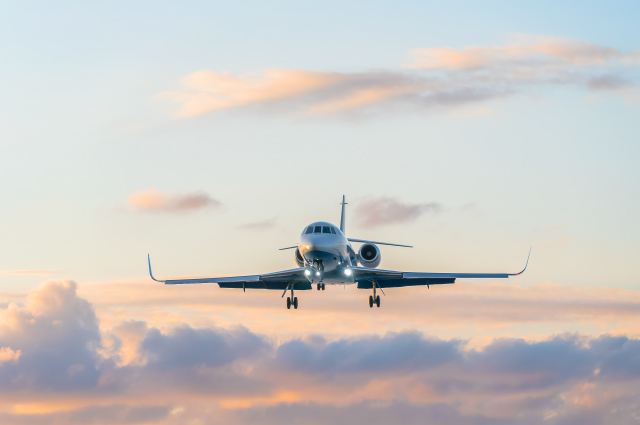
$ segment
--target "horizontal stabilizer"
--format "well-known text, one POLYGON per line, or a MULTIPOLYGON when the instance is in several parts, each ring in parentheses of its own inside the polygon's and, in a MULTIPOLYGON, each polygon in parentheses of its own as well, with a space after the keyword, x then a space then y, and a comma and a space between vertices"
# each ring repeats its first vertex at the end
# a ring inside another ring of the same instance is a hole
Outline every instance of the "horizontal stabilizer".
POLYGON ((298 245, 294 245, 296 246, 284 247, 286 248, 281 248, 278 250, 284 250, 293 249, 298 247, 298 245))

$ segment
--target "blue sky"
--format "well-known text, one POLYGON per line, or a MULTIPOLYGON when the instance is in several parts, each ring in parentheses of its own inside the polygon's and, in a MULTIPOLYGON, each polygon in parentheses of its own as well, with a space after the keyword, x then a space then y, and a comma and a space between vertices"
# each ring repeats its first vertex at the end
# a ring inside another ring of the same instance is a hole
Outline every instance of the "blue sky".
MULTIPOLYGON (((633 1, 606 4, 485 2, 441 4, 424 2, 376 3, 188 3, 30 4, 5 2, 3 14, 1 60, 3 172, 1 187, 5 200, 2 212, 4 269, 46 269, 81 273, 89 281, 142 274, 139 254, 155 250, 173 273, 255 273, 219 251, 233 252, 252 244, 250 256, 295 240, 300 227, 315 219, 338 219, 334 201, 344 193, 353 201, 373 196, 392 196, 408 202, 441 201, 447 213, 406 226, 369 230, 365 236, 407 240, 424 250, 396 265, 413 268, 482 266, 489 258, 473 259, 477 251, 494 253, 491 267, 510 267, 535 240, 535 231, 562 225, 575 244, 560 265, 548 264, 543 275, 554 280, 550 270, 573 283, 597 285, 613 274, 626 287, 636 282, 626 269, 637 246, 638 175, 633 165, 637 156, 637 101, 610 94, 594 94, 575 87, 543 87, 465 108, 383 113, 354 119, 337 116, 309 118, 258 111, 234 111, 176 120, 177 107, 155 95, 179 88, 182 77, 202 69, 242 75, 280 67, 327 73, 403 69, 411 63, 410 50, 426 47, 502 46, 524 33, 581 40, 627 52, 638 49, 633 1), (227 206, 226 212, 170 217, 139 217, 122 211, 128 195, 151 187, 168 192, 206 191, 227 206), (264 233, 265 244, 235 226, 276 217, 281 227, 276 234, 264 233), (425 258, 430 239, 447 252, 434 263, 425 258), (455 215, 454 210, 472 203, 478 216, 455 215), (504 258, 517 247, 519 256, 504 258)), ((289 263, 278 252, 270 252, 254 263, 256 270, 289 263)), ((636 82, 634 68, 617 71, 636 82)))

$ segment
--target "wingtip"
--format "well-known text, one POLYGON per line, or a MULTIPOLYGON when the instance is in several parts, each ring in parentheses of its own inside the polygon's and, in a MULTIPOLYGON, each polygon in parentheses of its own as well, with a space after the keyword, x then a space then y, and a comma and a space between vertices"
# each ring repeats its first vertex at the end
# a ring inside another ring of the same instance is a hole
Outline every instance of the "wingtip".
POLYGON ((528 254, 528 255, 524 269, 520 272, 515 274, 515 276, 519 275, 525 272, 526 269, 528 265, 528 263, 530 256, 532 248, 532 245, 528 254))
POLYGON ((165 281, 163 281, 156 279, 153 275, 150 260, 150 254, 148 254, 148 263, 150 278, 151 276, 152 280, 157 281, 155 282, 165 283, 165 281))

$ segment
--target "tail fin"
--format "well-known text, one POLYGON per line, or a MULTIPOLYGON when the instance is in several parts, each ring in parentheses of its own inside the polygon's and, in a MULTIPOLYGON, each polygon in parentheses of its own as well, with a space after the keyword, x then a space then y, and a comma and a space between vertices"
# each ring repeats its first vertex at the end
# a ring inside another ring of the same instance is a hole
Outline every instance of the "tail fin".
POLYGON ((341 216, 340 225, 340 229, 343 234, 347 234, 345 232, 345 206, 346 204, 345 199, 345 195, 343 195, 342 205, 341 216))

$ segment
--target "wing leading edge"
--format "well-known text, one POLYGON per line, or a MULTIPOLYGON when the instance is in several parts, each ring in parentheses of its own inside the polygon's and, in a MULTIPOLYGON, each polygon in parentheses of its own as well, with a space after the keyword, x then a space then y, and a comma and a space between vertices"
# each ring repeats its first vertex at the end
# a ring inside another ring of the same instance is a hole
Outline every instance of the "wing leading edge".
POLYGON ((153 275, 150 262, 150 257, 148 256, 149 271, 151 278, 155 281, 169 285, 184 284, 218 283, 220 288, 251 289, 263 289, 282 290, 293 287, 296 290, 311 290, 311 285, 304 276, 304 268, 298 268, 258 275, 196 278, 158 280, 153 275))
POLYGON ((530 249, 524 269, 517 273, 434 273, 406 272, 376 269, 360 267, 352 267, 354 278, 357 281, 359 289, 371 289, 374 281, 381 288, 425 285, 427 286, 439 284, 453 284, 457 278, 506 278, 523 274, 527 267, 531 251, 530 249))

